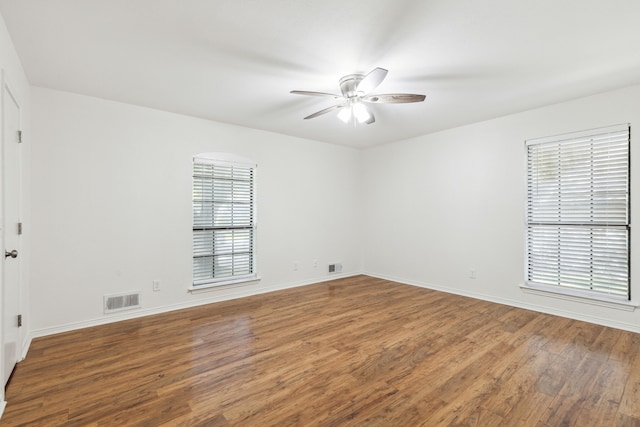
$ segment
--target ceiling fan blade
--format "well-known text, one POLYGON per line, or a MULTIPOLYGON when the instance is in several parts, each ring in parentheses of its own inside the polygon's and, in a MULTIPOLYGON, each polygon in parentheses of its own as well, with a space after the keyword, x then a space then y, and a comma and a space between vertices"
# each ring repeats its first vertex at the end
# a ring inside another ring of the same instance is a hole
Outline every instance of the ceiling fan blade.
POLYGON ((417 94, 382 94, 378 95, 368 95, 363 97, 362 101, 370 103, 406 103, 421 102, 425 100, 426 96, 417 94))
POLYGON ((293 90, 289 92, 293 94, 303 95, 314 96, 327 97, 337 99, 339 99, 343 97, 340 95, 333 94, 321 92, 293 90))
POLYGON ((312 114, 306 117, 304 117, 305 120, 315 118, 335 110, 339 109, 343 107, 343 105, 335 105, 330 107, 329 107, 312 114))
POLYGON ((388 72, 388 70, 378 67, 369 72, 362 80, 358 85, 356 89, 359 92, 366 94, 370 92, 380 85, 385 78, 388 72))

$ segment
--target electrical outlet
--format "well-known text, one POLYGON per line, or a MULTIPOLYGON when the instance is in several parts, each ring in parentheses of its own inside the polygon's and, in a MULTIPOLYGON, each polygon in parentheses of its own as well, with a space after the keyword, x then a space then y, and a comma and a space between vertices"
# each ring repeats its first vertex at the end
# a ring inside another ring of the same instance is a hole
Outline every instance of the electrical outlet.
POLYGON ((153 291, 155 292, 160 291, 160 281, 158 280, 153 280, 153 291))
POLYGON ((293 264, 293 270, 296 271, 297 271, 299 267, 299 264, 296 260, 293 264))
POLYGON ((476 271, 475 269, 471 269, 470 272, 469 278, 474 279, 476 279, 476 271))
POLYGON ((319 260, 315 259, 313 261, 313 267, 316 268, 318 267, 318 261, 319 260))

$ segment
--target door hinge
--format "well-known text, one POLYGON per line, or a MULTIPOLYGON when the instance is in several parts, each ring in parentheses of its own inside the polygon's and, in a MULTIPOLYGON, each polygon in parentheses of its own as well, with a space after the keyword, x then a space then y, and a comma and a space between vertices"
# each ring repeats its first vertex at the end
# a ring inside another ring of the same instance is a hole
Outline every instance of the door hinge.
POLYGON ((17 226, 18 231, 18 235, 22 235, 23 233, 23 223, 21 222, 19 222, 17 226))
POLYGON ((22 327, 22 316, 20 313, 17 317, 17 325, 18 327, 22 327))
POLYGON ((18 143, 22 143, 23 142, 22 139, 22 131, 20 130, 18 130, 18 143))

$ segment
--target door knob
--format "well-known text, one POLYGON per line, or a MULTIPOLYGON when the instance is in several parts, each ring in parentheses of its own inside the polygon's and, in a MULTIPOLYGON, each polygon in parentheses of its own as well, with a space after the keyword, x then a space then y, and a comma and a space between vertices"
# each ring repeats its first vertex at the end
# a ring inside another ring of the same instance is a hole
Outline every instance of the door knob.
POLYGON ((17 258, 18 254, 18 251, 14 249, 15 250, 10 251, 10 252, 5 250, 5 258, 9 257, 13 258, 17 258))

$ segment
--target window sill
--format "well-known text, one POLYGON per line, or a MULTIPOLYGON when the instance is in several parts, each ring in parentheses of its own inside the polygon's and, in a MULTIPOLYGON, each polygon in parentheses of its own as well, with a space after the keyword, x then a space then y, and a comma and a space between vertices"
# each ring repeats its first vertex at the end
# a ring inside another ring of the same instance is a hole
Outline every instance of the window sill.
POLYGON ((189 287, 188 292, 195 294, 214 291, 218 288, 231 288, 244 286, 252 284, 256 284, 260 282, 261 278, 256 276, 255 278, 245 278, 233 280, 212 283, 189 287))
POLYGON ((616 309, 630 312, 635 310, 638 306, 638 304, 632 301, 626 301, 603 297, 597 297, 587 293, 576 290, 564 289, 558 289, 551 287, 540 285, 534 285, 524 284, 519 286, 523 292, 531 294, 551 297, 559 299, 590 304, 598 306, 616 309))

